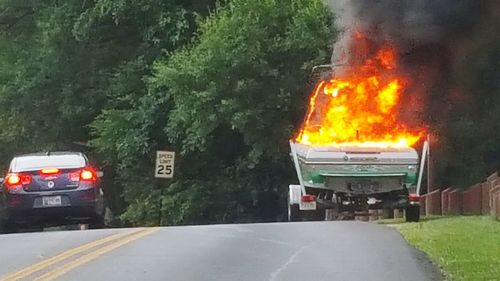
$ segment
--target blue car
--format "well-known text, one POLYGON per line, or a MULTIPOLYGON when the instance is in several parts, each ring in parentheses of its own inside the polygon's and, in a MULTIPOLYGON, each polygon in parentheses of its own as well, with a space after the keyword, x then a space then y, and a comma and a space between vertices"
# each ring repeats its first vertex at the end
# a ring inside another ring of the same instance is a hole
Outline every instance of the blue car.
POLYGON ((103 192, 100 186, 100 178, 103 172, 96 172, 84 154, 77 152, 48 152, 17 156, 11 162, 7 175, 2 180, 2 189, 0 205, 0 229, 4 232, 14 232, 19 228, 25 227, 29 228, 70 223, 77 223, 88 224, 95 229, 103 226, 104 203, 103 192))

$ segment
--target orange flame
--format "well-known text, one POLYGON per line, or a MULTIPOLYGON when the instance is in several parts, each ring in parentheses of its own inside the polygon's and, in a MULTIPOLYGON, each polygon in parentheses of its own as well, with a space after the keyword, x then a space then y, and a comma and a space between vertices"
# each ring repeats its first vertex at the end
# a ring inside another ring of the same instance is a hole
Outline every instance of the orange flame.
POLYGON ((398 119, 398 115, 402 93, 407 83, 407 79, 393 71, 397 68, 396 53, 392 48, 381 48, 373 58, 368 58, 359 67, 353 67, 351 73, 342 78, 336 78, 320 81, 316 86, 309 103, 309 109, 302 129, 297 137, 297 141, 304 144, 322 146, 349 146, 372 147, 409 147, 415 144, 425 133, 422 129, 410 129, 398 119))

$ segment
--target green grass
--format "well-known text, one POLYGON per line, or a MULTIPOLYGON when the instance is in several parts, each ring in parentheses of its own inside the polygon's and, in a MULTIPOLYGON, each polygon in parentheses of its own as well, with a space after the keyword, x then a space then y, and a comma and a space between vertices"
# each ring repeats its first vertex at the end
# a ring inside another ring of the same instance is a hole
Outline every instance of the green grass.
POLYGON ((473 216, 468 217, 448 217, 439 219, 435 218, 417 223, 399 223, 399 221, 394 221, 391 225, 400 231, 409 243, 428 254, 434 262, 438 264, 444 270, 447 280, 456 281, 461 280, 468 281, 479 280, 477 281, 500 280, 500 223, 489 217, 473 216))

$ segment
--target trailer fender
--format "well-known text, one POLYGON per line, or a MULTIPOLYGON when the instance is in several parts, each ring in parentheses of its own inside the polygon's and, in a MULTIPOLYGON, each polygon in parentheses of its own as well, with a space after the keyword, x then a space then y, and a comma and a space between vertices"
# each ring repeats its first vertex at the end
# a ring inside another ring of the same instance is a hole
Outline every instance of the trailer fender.
POLYGON ((301 192, 301 186, 299 185, 289 185, 289 199, 290 205, 300 204, 301 192))

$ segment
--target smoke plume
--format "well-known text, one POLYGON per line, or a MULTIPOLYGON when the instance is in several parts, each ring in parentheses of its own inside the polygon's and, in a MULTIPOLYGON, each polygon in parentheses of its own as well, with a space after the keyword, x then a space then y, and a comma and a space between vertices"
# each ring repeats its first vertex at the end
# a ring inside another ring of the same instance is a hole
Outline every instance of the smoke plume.
POLYGON ((443 46, 447 45, 449 41, 471 32, 481 19, 481 15, 488 1, 465 0, 349 0, 331 1, 331 5, 336 17, 336 23, 342 33, 341 38, 335 46, 335 50, 332 58, 335 63, 343 57, 342 52, 348 52, 351 47, 352 32, 361 32, 374 44, 380 45, 389 43, 393 45, 403 54, 412 52, 419 48, 438 45, 443 46))
POLYGON ((425 123, 431 123, 443 118, 449 106, 449 95, 455 87, 450 75, 454 70, 453 68, 462 44, 467 44, 467 39, 473 34, 484 19, 485 12, 492 6, 494 1, 460 0, 331 0, 330 5, 335 16, 335 22, 340 31, 340 36, 335 44, 332 56, 332 64, 337 65, 334 75, 340 75, 351 70, 349 66, 358 64, 378 50, 386 46, 391 46, 397 51, 400 71, 406 76, 410 77, 411 81, 404 94, 401 114, 414 122, 416 118, 425 123), (359 40, 359 34, 363 35, 363 40, 359 40))
POLYGON ((429 128, 428 132, 432 135, 433 159, 440 159, 433 164, 435 169, 434 178, 436 183, 459 186, 476 181, 499 167, 500 151, 498 147, 500 106, 498 95, 500 88, 500 1, 496 0, 330 0, 330 6, 335 16, 335 23, 340 31, 332 56, 332 63, 339 66, 334 69, 334 76, 343 75, 366 56, 383 46, 391 45, 398 53, 399 72, 411 79, 404 92, 404 103, 399 112, 411 120, 417 120, 429 128), (364 39, 361 44, 355 40, 357 33, 363 34, 364 39))

